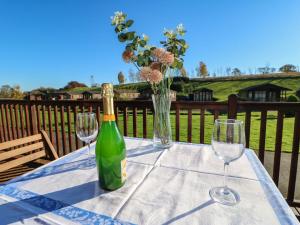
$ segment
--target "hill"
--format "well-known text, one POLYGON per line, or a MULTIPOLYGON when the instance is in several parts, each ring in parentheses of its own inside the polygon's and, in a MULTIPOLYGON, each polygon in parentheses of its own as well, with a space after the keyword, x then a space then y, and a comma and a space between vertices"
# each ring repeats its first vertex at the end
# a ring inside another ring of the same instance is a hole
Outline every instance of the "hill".
MULTIPOLYGON (((180 81, 174 82, 174 86, 179 87, 178 95, 186 96, 194 90, 205 87, 214 90, 214 96, 218 101, 222 101, 227 100, 227 97, 231 94, 236 94, 240 89, 248 87, 265 83, 270 83, 282 86, 288 88, 292 90, 287 92, 288 95, 294 95, 297 90, 300 89, 300 73, 290 73, 286 74, 278 74, 256 75, 248 75, 236 77, 221 77, 201 79, 202 78, 193 78, 186 82, 180 81)), ((120 85, 115 85, 115 88, 128 89, 133 89, 142 90, 148 87, 148 84, 144 82, 135 83, 120 85)))

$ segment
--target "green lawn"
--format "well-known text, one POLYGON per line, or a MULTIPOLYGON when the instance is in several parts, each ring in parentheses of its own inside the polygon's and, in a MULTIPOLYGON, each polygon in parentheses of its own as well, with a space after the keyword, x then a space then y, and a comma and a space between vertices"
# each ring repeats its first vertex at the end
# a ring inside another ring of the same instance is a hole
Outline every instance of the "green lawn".
MULTIPOLYGON (((274 151, 275 147, 276 128, 277 118, 277 112, 268 112, 267 120, 266 139, 265 144, 265 149, 270 151, 274 151)), ((294 126, 294 117, 289 118, 284 118, 283 134, 282 147, 282 151, 287 152, 291 152, 294 126)), ((260 119, 260 113, 256 112, 252 112, 251 117, 250 148, 257 150, 259 145, 260 119)), ((194 110, 192 120, 192 143, 200 143, 200 116, 198 110, 194 110)), ((205 118, 205 131, 204 129, 205 137, 205 143, 209 144, 210 142, 213 125, 213 120, 214 118, 212 114, 206 111, 205 118)), ((181 111, 180 120, 180 141, 187 142, 187 124, 188 120, 186 111, 181 111)), ((148 113, 147 118, 147 138, 152 138, 153 122, 153 115, 150 113, 148 113)), ((143 129, 142 112, 138 112, 137 125, 138 137, 143 137, 143 129)), ((128 136, 133 136, 133 116, 129 111, 128 116, 128 136)), ((173 140, 175 140, 175 116, 174 111, 171 115, 171 123, 173 135, 173 140)), ((123 116, 120 112, 118 126, 123 134, 123 116)), ((71 112, 71 131, 73 135, 75 135, 74 124, 74 116, 71 112)), ((68 133, 67 115, 65 112, 64 116, 65 124, 65 129, 68 133)), ((243 121, 245 117, 245 113, 239 113, 237 118, 243 121)), ((54 114, 52 111, 52 125, 53 131, 55 131, 54 114)), ((58 113, 58 127, 61 131, 61 124, 60 113, 58 113)), ((49 130, 48 118, 48 114, 46 112, 46 130, 49 130)), ((41 126, 43 128, 42 115, 40 116, 41 122, 41 126)), ((226 118, 226 115, 222 115, 218 118, 226 118)))
MULTIPOLYGON (((276 128, 277 118, 277 112, 269 112, 267 118, 266 141, 265 149, 267 150, 274 151, 275 147, 276 128)), ((284 118, 283 134, 282 147, 282 151, 287 152, 291 152, 292 147, 292 143, 294 122, 294 118, 284 118)), ((253 112, 251 118, 250 147, 255 150, 258 149, 259 143, 260 121, 260 113, 256 112, 253 112)), ((200 115, 194 110, 192 120, 192 143, 200 143, 200 115)), ((210 143, 211 138, 211 134, 213 126, 213 115, 207 112, 205 116, 205 143, 210 143)), ((183 110, 180 116, 180 141, 187 141, 187 122, 188 120, 187 115, 183 110)), ((142 137, 143 133, 142 115, 138 113, 137 124, 138 137, 142 137)), ((148 138, 152 138, 152 132, 153 116, 149 114, 147 118, 148 138)), ((128 116, 128 135, 133 137, 133 121, 132 116, 130 113, 128 116)), ((175 140, 175 115, 171 113, 171 123, 173 135, 173 139, 175 140)), ((119 116, 119 122, 118 124, 121 131, 123 132, 123 118, 119 116)), ((239 113, 237 118, 244 121, 245 113, 239 113)), ((224 115, 219 117, 224 119, 228 116, 224 115)))

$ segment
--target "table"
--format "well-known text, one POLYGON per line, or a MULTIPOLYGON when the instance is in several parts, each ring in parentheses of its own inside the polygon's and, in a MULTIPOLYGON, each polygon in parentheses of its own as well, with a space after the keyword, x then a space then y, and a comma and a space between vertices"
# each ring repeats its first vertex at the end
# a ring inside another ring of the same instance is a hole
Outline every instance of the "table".
MULTIPOLYGON (((150 140, 133 138, 125 138, 127 149, 127 170, 128 178, 125 185, 121 188, 112 192, 105 191, 99 188, 96 168, 90 169, 84 169, 87 158, 87 148, 85 147, 22 176, 16 178, 0 187, 0 224, 74 224, 78 223, 87 224, 240 224, 299 224, 289 207, 264 168, 252 150, 246 149, 245 153, 241 158, 230 165, 229 172, 228 185, 239 192, 242 201, 237 205, 232 207, 213 202, 208 193, 210 187, 222 185, 223 164, 213 153, 209 145, 181 143, 175 143, 172 148, 164 150, 154 149, 150 140)), ((94 149, 95 142, 91 148, 94 149)))

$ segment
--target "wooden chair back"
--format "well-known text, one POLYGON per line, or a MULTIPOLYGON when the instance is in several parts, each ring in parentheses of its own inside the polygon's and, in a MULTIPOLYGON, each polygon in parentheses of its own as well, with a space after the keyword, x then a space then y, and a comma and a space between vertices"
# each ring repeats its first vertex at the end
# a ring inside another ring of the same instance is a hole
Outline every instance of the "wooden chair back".
POLYGON ((50 156, 53 159, 58 159, 58 156, 46 132, 42 130, 41 133, 34 135, 14 140, 0 143, 0 172, 5 171, 23 164, 37 160, 46 156, 50 156))

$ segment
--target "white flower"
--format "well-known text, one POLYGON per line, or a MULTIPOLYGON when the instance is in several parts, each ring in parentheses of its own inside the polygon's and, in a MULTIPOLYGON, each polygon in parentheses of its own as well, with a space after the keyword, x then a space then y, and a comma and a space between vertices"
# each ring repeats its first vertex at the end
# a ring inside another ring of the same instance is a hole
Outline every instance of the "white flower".
POLYGON ((164 35, 169 38, 171 38, 176 36, 176 33, 172 30, 171 30, 164 28, 164 35))
POLYGON ((184 35, 185 33, 186 32, 184 27, 182 23, 181 23, 177 25, 176 30, 179 35, 184 35))
POLYGON ((112 25, 118 25, 123 22, 124 22, 126 18, 126 14, 124 14, 124 13, 120 11, 117 11, 113 14, 115 15, 111 17, 112 23, 112 25))

